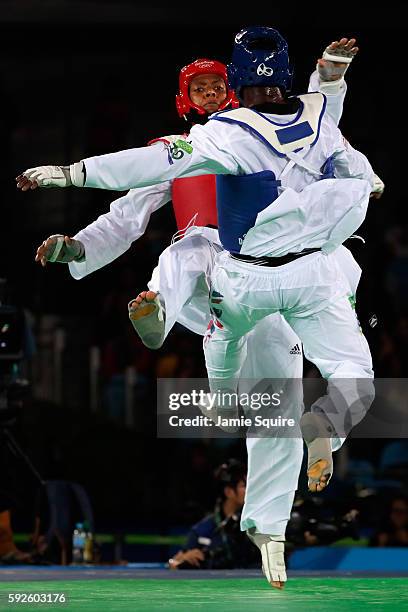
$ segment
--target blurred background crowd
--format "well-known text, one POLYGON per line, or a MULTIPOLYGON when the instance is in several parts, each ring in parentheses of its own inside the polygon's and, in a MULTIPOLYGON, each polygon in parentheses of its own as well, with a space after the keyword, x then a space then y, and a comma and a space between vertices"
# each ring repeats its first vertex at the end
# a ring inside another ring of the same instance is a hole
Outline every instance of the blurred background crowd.
MULTIPOLYGON (((73 281, 64 265, 50 265, 44 270, 34 263, 35 248, 53 233, 73 234, 107 210, 111 201, 122 194, 93 190, 42 190, 24 194, 16 191, 14 179, 23 169, 47 163, 64 164, 90 156, 145 144, 154 137, 183 131, 184 125, 177 118, 174 101, 180 67, 201 56, 228 61, 234 32, 247 23, 263 23, 279 28, 288 41, 295 72, 294 92, 302 93, 324 47, 341 36, 355 36, 361 51, 347 75, 349 89, 340 128, 353 145, 365 152, 387 188, 382 199, 371 203, 366 222, 358 232, 366 241, 352 240, 348 245, 364 270, 356 302, 360 322, 372 349, 376 377, 405 378, 407 370, 408 308, 408 225, 402 169, 406 146, 395 127, 387 129, 399 102, 390 91, 401 80, 398 64, 378 50, 379 40, 392 40, 394 57, 404 55, 396 17, 390 23, 384 15, 381 31, 360 16, 341 17, 331 26, 318 10, 308 32, 303 29, 301 13, 291 20, 262 12, 230 15, 227 10, 203 10, 199 23, 190 4, 180 13, 154 7, 137 7, 134 2, 53 1, 5 2, 0 19, 0 177, 1 208, 0 235, 0 278, 8 279, 8 302, 24 309, 26 320, 26 351, 19 376, 27 379, 30 387, 10 400, 15 409, 0 402, 1 433, 6 425, 44 479, 76 481, 84 486, 93 506, 96 531, 181 534, 214 508, 218 493, 213 471, 230 456, 245 462, 244 440, 165 440, 156 438, 156 379, 160 377, 206 377, 200 338, 178 325, 159 352, 148 351, 132 331, 127 315, 127 302, 145 287, 160 254, 176 230, 170 204, 153 215, 146 235, 116 262, 80 281, 73 281), (368 320, 375 314, 379 323, 371 328, 368 320)), ((309 546, 349 537, 374 546, 408 545, 408 441, 351 439, 337 455, 334 481, 318 501, 309 496, 302 478, 288 534, 294 546, 309 546)), ((2 466, 0 515, 11 507, 14 531, 27 532, 33 529, 35 495, 38 480, 0 432, 0 456, 2 466)), ((305 362, 305 376, 317 376, 313 367, 305 362)), ((158 561, 169 555, 165 546, 157 552, 158 561)))

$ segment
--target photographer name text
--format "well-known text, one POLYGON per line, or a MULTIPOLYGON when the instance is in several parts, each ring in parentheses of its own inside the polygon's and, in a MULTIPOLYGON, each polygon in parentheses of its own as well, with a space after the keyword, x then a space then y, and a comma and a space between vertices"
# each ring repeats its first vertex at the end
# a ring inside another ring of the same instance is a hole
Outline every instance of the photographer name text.
POLYGON ((253 426, 267 428, 274 428, 293 427, 297 424, 294 419, 282 417, 281 415, 274 418, 268 418, 257 415, 253 418, 247 416, 233 417, 228 417, 218 416, 214 420, 209 417, 200 415, 192 418, 182 417, 175 415, 169 416, 169 426, 174 427, 201 428, 218 426, 219 427, 251 427, 253 426))

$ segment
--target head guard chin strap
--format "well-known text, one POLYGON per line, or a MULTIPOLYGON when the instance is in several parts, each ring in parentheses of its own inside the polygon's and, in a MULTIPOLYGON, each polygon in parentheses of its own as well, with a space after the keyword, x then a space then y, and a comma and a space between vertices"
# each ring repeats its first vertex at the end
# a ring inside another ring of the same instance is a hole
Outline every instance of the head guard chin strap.
POLYGON ((278 31, 270 27, 260 26, 253 26, 241 30, 235 37, 231 63, 227 65, 227 70, 229 86, 236 91, 238 97, 240 97, 240 89, 247 86, 278 87, 285 92, 289 91, 291 87, 293 72, 289 64, 288 44, 278 31))
MULTIPOLYGON (((204 108, 193 103, 190 98, 189 89, 191 81, 197 76, 204 74, 214 74, 218 75, 224 80, 227 90, 227 96, 224 102, 220 106, 218 111, 224 110, 228 107, 237 108, 239 104, 234 92, 228 85, 226 66, 222 63, 218 61, 206 59, 198 59, 181 69, 179 77, 179 92, 176 96, 176 105, 177 111, 180 117, 188 118, 192 112, 195 118, 207 119, 208 113, 204 108)), ((198 119, 194 122, 200 122, 198 119)))

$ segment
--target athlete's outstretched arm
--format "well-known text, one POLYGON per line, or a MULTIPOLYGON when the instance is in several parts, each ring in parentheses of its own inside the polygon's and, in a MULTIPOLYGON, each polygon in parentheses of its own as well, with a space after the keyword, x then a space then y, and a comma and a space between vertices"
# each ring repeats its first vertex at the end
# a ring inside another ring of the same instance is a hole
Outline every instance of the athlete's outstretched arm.
MULTIPOLYGON (((317 62, 316 69, 312 74, 310 78, 308 92, 317 91, 326 94, 327 106, 327 113, 337 126, 342 116, 345 97, 347 90, 347 86, 344 76, 352 61, 360 49, 356 45, 356 39, 343 37, 340 40, 334 41, 326 47, 321 58, 317 62)), ((385 187, 383 181, 375 173, 371 197, 378 200, 382 195, 385 187)))
POLYGON ((37 251, 36 260, 44 266, 48 262, 68 263, 71 274, 74 278, 79 279, 96 270, 108 264, 128 250, 132 243, 144 234, 152 213, 171 200, 170 183, 163 183, 152 187, 131 190, 124 196, 116 200, 111 204, 109 212, 101 216, 85 228, 81 230, 72 238, 56 235, 50 237, 40 245, 37 251))
POLYGON ((37 187, 66 187, 71 185, 121 191, 139 187, 145 187, 168 181, 175 178, 208 174, 238 174, 240 169, 237 162, 229 152, 227 142, 220 148, 207 124, 203 126, 194 126, 191 132, 196 137, 188 142, 184 141, 168 144, 160 142, 152 146, 130 149, 114 153, 89 158, 67 167, 44 166, 29 170, 17 178, 17 186, 25 191, 37 187), (59 168, 62 172, 57 172, 52 168, 59 168))

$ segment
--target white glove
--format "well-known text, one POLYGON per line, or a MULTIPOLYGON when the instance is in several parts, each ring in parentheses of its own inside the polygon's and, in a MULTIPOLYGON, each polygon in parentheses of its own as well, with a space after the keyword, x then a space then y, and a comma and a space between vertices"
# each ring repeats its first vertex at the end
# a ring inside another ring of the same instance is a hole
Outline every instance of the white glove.
POLYGON ((371 194, 377 194, 376 199, 379 199, 383 193, 385 188, 385 185, 378 175, 374 174, 374 181, 373 186, 371 192, 371 194))
POLYGON ((65 169, 60 166, 42 166, 28 169, 22 174, 30 180, 37 182, 39 187, 66 187, 71 185, 72 183, 70 178, 69 169, 65 169))
POLYGON ((73 185, 78 187, 82 187, 84 183, 83 161, 67 166, 43 166, 27 169, 22 175, 31 181, 36 181, 39 187, 47 188, 58 187, 64 188, 73 185))

